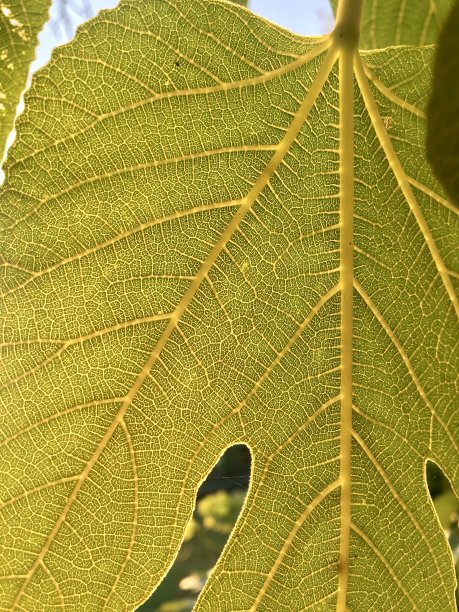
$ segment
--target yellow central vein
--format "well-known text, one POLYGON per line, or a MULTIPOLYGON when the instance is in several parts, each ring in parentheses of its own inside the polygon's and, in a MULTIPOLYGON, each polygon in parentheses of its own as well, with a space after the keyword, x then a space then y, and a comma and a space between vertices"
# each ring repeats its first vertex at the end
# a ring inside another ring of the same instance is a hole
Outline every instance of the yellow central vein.
POLYGON ((19 589, 11 609, 16 610, 35 572, 42 562, 84 483, 117 428, 123 420, 127 411, 151 370, 187 308, 218 257, 262 191, 270 181, 295 140, 318 96, 335 62, 337 55, 336 48, 331 47, 326 55, 308 92, 293 119, 285 135, 280 142, 275 153, 247 195, 243 200, 241 205, 202 265, 173 313, 169 322, 131 388, 127 394, 114 419, 78 478, 77 482, 43 547, 29 571, 26 578, 19 589))
POLYGON ((392 145, 392 143, 388 135, 371 91, 362 61, 358 57, 355 67, 355 74, 369 115, 371 119, 377 136, 384 151, 401 190, 426 242, 448 295, 458 316, 459 316, 459 302, 446 268, 416 199, 411 188, 410 181, 404 170, 392 145))
POLYGON ((342 47, 340 58, 340 220, 341 227, 340 246, 341 326, 341 406, 340 471, 341 493, 340 516, 340 547, 338 571, 338 584, 337 611, 344 611, 346 606, 349 572, 349 553, 351 510, 351 463, 352 399, 352 347, 353 325, 353 217, 354 185, 354 94, 353 90, 354 84, 353 64, 355 51, 353 47, 342 47))

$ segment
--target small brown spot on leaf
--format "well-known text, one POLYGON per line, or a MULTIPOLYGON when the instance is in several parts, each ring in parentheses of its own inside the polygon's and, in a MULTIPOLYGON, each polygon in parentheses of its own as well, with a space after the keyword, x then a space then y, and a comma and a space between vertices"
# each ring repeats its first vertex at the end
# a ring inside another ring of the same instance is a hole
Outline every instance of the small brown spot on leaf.
POLYGON ((382 117, 383 122, 386 129, 387 130, 389 130, 392 124, 392 117, 388 116, 383 116, 385 117, 382 117))

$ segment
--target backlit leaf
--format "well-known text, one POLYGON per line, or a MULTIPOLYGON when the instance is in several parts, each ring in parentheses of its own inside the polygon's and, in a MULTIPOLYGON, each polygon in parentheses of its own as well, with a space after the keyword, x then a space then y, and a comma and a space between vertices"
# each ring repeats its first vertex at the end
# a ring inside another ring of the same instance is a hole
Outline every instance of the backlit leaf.
POLYGON ((5 256, 1 440, 1 604, 12 610, 131 610, 147 598, 175 558, 201 482, 228 446, 245 442, 252 451, 251 486, 235 529, 197 604, 198 611, 282 610, 455 610, 453 560, 424 483, 427 457, 437 463, 459 492, 458 330, 457 321, 458 215, 432 176, 424 155, 425 117, 433 49, 405 47, 359 53, 355 48, 355 1, 346 2, 333 36, 313 39, 295 36, 229 3, 209 0, 125 1, 82 27, 71 44, 56 51, 52 61, 34 80, 8 161, 2 201, 2 250, 5 256))

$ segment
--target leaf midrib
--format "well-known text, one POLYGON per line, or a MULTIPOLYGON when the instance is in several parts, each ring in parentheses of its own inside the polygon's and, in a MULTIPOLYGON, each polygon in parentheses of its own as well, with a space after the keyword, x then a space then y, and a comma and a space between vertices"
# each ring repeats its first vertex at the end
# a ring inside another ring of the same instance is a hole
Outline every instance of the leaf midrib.
POLYGON ((340 477, 341 491, 340 514, 340 546, 338 566, 338 589, 336 609, 340 611, 345 610, 348 590, 351 508, 351 475, 352 411, 353 391, 352 380, 353 342, 353 291, 354 271, 353 267, 354 239, 353 231, 354 215, 354 73, 353 66, 356 50, 346 46, 341 49, 339 70, 340 126, 340 275, 341 301, 341 406, 340 429, 340 477))

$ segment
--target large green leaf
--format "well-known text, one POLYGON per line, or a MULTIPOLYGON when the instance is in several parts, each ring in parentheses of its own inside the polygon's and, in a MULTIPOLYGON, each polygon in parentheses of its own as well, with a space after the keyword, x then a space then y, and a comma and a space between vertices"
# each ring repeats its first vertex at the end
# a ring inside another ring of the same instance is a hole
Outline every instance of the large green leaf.
MULTIPOLYGON (((426 45, 435 43, 443 23, 454 1, 453 0, 365 0, 362 18, 362 30, 360 38, 360 48, 365 49, 371 49, 382 48, 395 45, 426 45)), ((332 7, 336 10, 339 0, 331 0, 332 7)))
POLYGON ((425 459, 435 460, 459 492, 459 415, 456 392, 458 357, 457 296, 457 214, 430 173, 424 154, 425 116, 433 48, 395 48, 357 54, 355 0, 346 2, 334 35, 317 39, 297 37, 223 1, 155 0, 147 4, 128 0, 82 27, 73 43, 56 51, 52 61, 34 80, 9 158, 2 201, 4 256, 2 430, 2 606, 15 610, 131 610, 148 596, 174 559, 193 508, 196 490, 223 451, 234 443, 248 443, 253 457, 250 491, 235 530, 198 603, 198 610, 455 610, 452 557, 425 486, 425 459))
POLYGON ((456 3, 449 16, 438 42, 438 47, 436 55, 431 97, 428 108, 428 115, 427 148, 429 160, 452 200, 459 206, 459 77, 459 2, 456 3))
POLYGON ((30 64, 34 58, 37 37, 47 18, 50 0, 0 0, 0 159, 2 158, 6 139, 11 130, 16 113, 16 108, 21 94, 26 84, 30 64))

